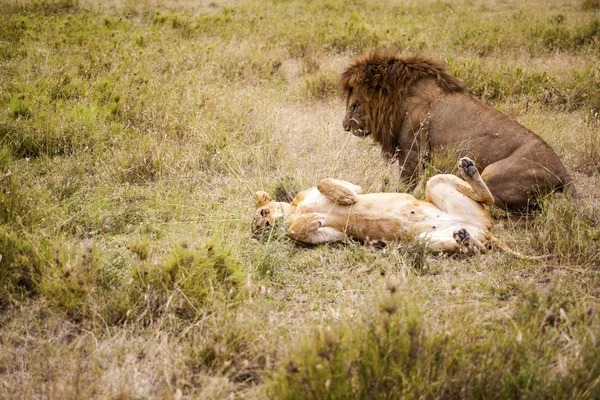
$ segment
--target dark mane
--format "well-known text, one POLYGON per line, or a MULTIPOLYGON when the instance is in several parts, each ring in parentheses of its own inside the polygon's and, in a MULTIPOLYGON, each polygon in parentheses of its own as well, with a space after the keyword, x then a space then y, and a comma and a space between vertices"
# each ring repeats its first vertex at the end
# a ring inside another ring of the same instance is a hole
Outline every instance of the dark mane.
POLYGON ((396 52, 387 50, 377 50, 369 54, 357 58, 351 64, 341 75, 338 83, 341 95, 347 99, 354 90, 360 91, 366 98, 369 104, 367 111, 373 139, 381 144, 384 155, 391 157, 395 152, 398 140, 398 130, 401 126, 405 110, 404 101, 410 87, 419 80, 425 78, 434 78, 441 89, 448 92, 460 92, 464 90, 462 82, 449 74, 443 64, 422 55, 398 56, 396 52))

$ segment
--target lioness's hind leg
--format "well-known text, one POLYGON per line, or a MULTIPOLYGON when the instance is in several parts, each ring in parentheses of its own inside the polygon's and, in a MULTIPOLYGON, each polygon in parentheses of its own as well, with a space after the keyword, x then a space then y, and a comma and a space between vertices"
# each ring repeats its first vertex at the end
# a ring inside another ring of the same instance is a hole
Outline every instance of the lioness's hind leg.
POLYGON ((465 228, 461 228, 458 230, 453 232, 453 236, 457 243, 461 246, 463 251, 469 254, 478 254, 482 253, 486 251, 485 247, 479 240, 472 236, 470 234, 465 228))
POLYGON ((320 181, 317 186, 317 189, 331 201, 337 204, 344 205, 349 205, 353 204, 357 201, 358 197, 357 197, 362 191, 361 187, 346 181, 328 178, 320 181))
POLYGON ((481 177, 473 161, 469 157, 464 157, 459 160, 458 165, 459 172, 467 184, 457 184, 457 190, 461 193, 469 197, 478 202, 489 205, 492 205, 494 201, 493 197, 487 186, 481 177))
POLYGON ((468 178, 471 178, 478 174, 478 171, 474 163, 471 159, 467 157, 462 157, 464 158, 459 159, 458 166, 460 170, 461 175, 465 178, 465 174, 468 178))

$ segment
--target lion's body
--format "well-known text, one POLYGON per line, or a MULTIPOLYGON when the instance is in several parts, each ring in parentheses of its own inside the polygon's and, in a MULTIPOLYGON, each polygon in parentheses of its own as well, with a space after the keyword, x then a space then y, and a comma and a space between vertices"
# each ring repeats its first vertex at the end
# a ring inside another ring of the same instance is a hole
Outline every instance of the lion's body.
POLYGON ((425 200, 418 200, 411 195, 402 193, 388 193, 360 194, 360 187, 344 181, 329 179, 322 180, 317 187, 300 192, 290 204, 273 202, 264 192, 258 192, 259 206, 254 218, 253 231, 273 223, 273 217, 288 216, 290 223, 289 236, 293 239, 306 244, 341 241, 347 237, 368 241, 393 241, 419 238, 427 241, 432 250, 452 253, 461 251, 476 253, 486 250, 483 245, 489 241, 492 222, 490 216, 481 203, 491 204, 494 199, 476 171, 470 175, 463 173, 464 180, 452 175, 438 174, 427 181, 425 200), (469 234, 459 240, 456 236, 461 229, 469 234))
POLYGON ((452 158, 466 156, 474 160, 494 197, 494 205, 503 208, 516 209, 530 206, 537 195, 543 195, 571 184, 569 175, 554 150, 540 137, 510 118, 477 99, 463 92, 461 84, 446 73, 444 67, 433 61, 418 56, 401 58, 385 53, 375 53, 357 60, 342 74, 341 87, 347 98, 347 113, 344 122, 345 128, 360 136, 370 135, 380 144, 385 155, 397 157, 400 164, 402 177, 410 179, 415 177, 422 159, 426 156, 438 157, 450 153, 452 158))

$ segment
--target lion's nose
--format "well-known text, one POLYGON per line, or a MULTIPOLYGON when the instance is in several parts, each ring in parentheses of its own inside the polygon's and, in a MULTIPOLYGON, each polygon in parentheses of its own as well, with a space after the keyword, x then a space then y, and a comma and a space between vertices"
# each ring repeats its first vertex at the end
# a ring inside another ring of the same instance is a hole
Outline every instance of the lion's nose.
POLYGON ((347 132, 351 131, 351 127, 350 124, 344 121, 343 123, 343 127, 346 132, 347 132))
POLYGON ((265 226, 268 227, 271 225, 269 221, 267 221, 269 220, 265 221, 265 226))

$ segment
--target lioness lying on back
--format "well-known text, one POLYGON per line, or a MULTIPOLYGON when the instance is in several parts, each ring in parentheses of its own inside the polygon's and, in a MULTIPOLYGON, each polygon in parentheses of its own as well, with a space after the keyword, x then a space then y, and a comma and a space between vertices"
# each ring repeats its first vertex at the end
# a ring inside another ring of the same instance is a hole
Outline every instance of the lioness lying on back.
POLYGON ((425 240, 431 250, 450 253, 463 252, 470 254, 478 254, 486 250, 486 244, 493 243, 516 256, 523 257, 520 253, 514 252, 505 245, 490 235, 491 217, 482 204, 491 205, 494 199, 472 161, 466 157, 459 160, 459 170, 464 180, 456 176, 446 174, 433 176, 426 183, 426 199, 422 201, 403 193, 385 193, 361 194, 361 188, 348 182, 334 179, 325 179, 319 182, 318 186, 298 193, 292 203, 276 202, 265 192, 256 192, 258 204, 252 223, 252 231, 256 232, 266 226, 271 226, 277 218, 289 218, 288 237, 304 244, 314 244, 341 241, 347 237, 368 241, 391 241, 418 238, 425 240))

